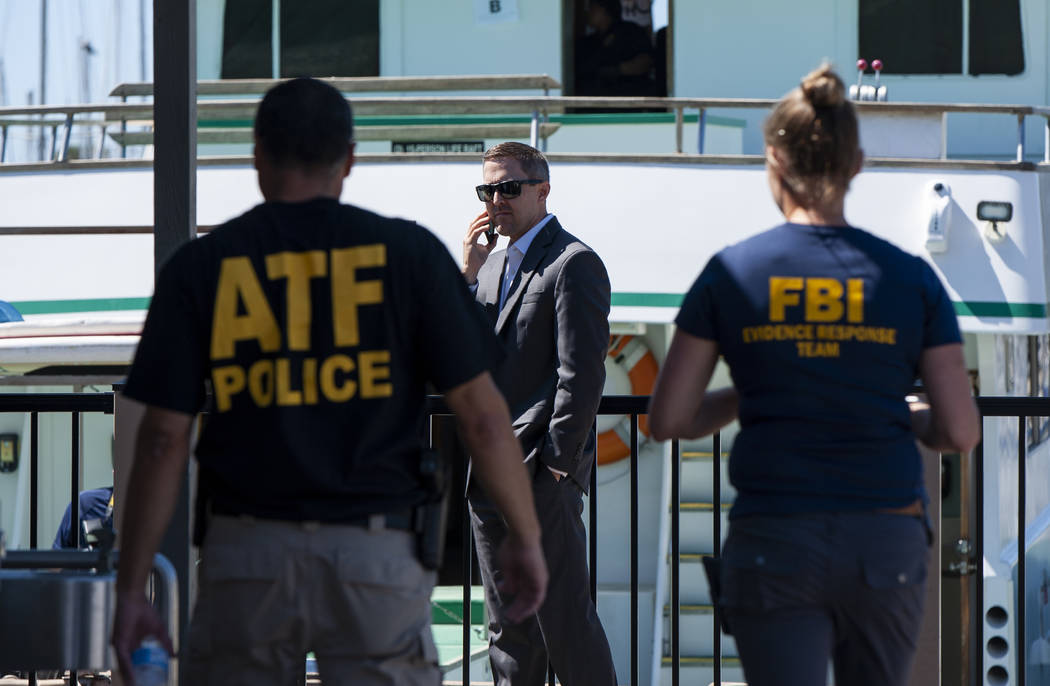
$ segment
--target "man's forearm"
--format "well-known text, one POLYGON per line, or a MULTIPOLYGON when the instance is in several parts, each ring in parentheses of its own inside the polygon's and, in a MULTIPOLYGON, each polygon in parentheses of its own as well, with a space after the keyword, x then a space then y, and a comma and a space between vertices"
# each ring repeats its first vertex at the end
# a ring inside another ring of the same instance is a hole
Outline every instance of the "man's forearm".
POLYGON ((188 458, 188 436, 159 431, 143 423, 136 440, 136 454, 123 506, 121 541, 121 552, 117 583, 118 591, 142 592, 152 567, 152 558, 159 545, 173 512, 188 458))

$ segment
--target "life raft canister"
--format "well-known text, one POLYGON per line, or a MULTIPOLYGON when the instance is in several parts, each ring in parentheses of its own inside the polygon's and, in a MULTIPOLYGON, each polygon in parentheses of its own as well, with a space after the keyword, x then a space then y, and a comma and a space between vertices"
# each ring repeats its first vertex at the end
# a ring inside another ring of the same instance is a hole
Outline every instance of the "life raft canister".
MULTIPOLYGON (((606 377, 603 393, 607 395, 651 395, 658 371, 657 360, 640 337, 625 335, 611 336, 609 351, 605 360, 606 377)), ((624 459, 630 455, 630 418, 624 415, 599 415, 597 419, 597 465, 605 465, 624 459)), ((637 420, 641 439, 648 435, 648 415, 640 415, 637 420)))

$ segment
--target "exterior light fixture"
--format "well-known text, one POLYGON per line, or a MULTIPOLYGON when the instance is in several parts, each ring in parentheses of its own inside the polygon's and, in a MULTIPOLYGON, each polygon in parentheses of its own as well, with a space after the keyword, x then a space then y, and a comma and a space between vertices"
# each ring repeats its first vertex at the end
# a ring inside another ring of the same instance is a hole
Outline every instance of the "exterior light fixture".
POLYGON ((1006 236, 1005 228, 1001 228, 999 224, 1008 222, 1012 219, 1013 209, 1012 204, 1008 202, 990 201, 980 201, 977 206, 977 216, 978 220, 986 222, 984 234, 988 240, 994 243, 1002 241, 1006 236))
POLYGON ((0 473, 8 473, 13 472, 17 469, 19 460, 18 443, 18 434, 7 433, 5 434, 0 434, 0 473))

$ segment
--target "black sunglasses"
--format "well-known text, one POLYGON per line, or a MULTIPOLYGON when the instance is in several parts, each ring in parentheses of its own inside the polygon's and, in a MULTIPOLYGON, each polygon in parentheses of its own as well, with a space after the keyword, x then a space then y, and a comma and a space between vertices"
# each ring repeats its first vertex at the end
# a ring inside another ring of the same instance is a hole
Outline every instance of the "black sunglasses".
POLYGON ((498 190, 502 197, 509 199, 517 197, 521 194, 523 184, 532 185, 543 183, 546 181, 539 179, 525 179, 523 180, 509 180, 493 184, 484 184, 476 186, 477 195, 480 201, 487 202, 492 202, 494 195, 498 190))

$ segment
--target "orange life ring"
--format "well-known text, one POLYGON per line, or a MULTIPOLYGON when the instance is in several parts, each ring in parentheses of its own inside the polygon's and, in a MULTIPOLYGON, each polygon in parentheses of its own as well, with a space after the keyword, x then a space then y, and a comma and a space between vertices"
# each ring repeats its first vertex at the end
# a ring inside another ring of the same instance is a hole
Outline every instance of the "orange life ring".
MULTIPOLYGON (((611 337, 610 346, 605 363, 606 371, 605 393, 616 395, 628 394, 637 395, 648 395, 652 393, 658 370, 657 360, 639 336, 622 335, 611 337)), ((597 455, 596 460, 598 465, 609 464, 630 456, 630 421, 628 416, 603 415, 598 417, 597 455)), ((648 434, 648 415, 640 415, 638 419, 639 432, 644 436, 648 434)))

